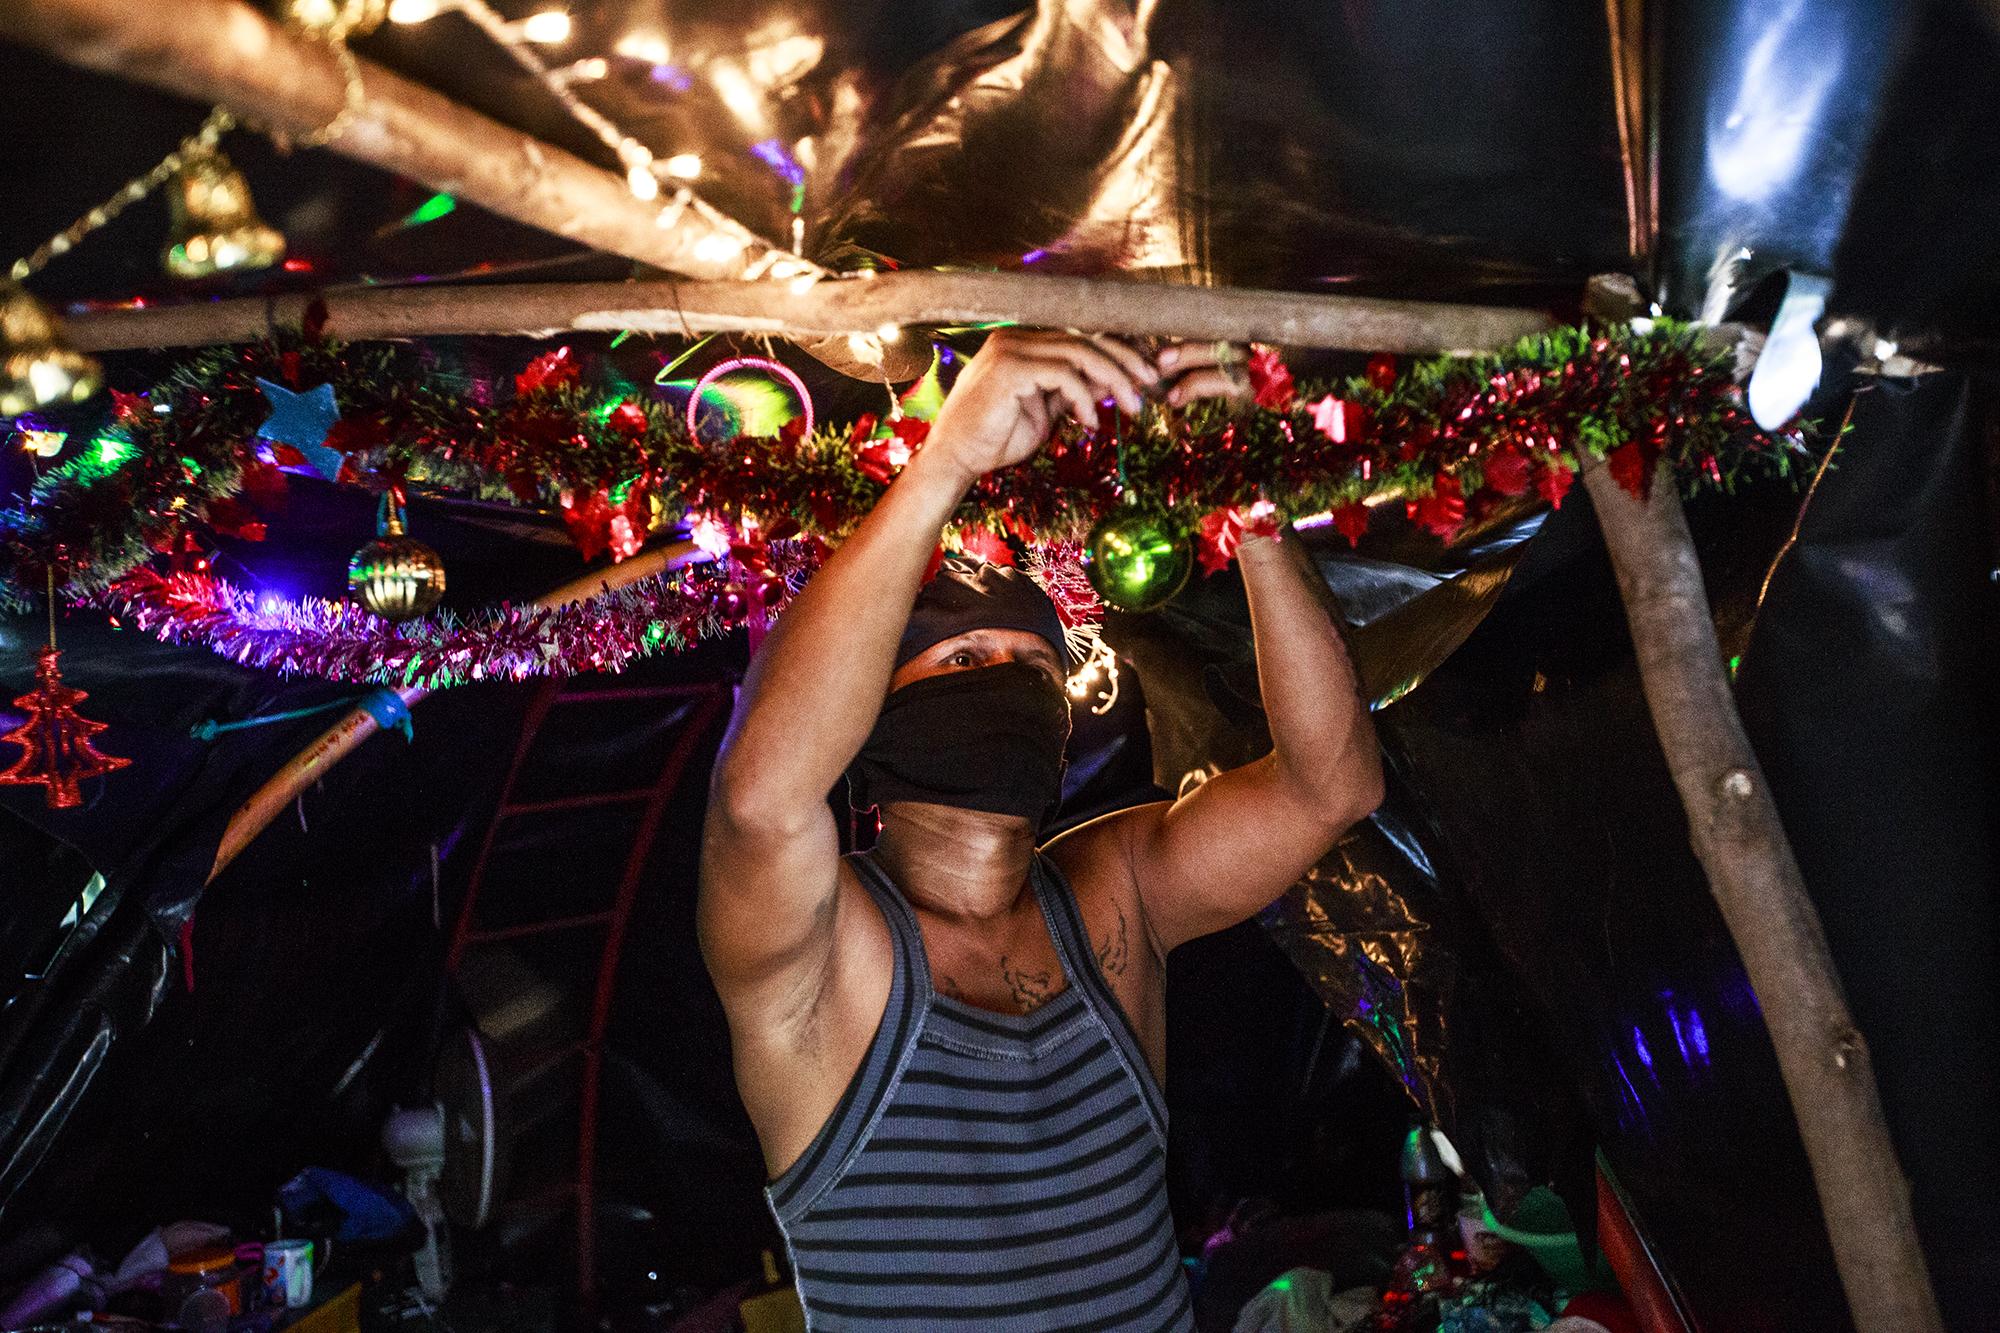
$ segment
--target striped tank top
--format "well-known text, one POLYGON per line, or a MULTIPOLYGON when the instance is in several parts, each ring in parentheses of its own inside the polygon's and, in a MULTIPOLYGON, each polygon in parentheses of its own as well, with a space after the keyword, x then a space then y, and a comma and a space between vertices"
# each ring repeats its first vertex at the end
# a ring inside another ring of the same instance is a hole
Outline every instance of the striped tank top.
POLYGON ((852 861, 891 929, 895 971, 884 1016, 858 1071, 814 1142, 766 1191, 788 1247, 809 1329, 816 1333, 873 1329, 1042 1333, 1070 1330, 1192 1331, 1190 1292, 1180 1264, 1165 1190, 1165 1102, 1128 1021, 1103 980, 1071 891, 1056 867, 1038 854, 1030 879, 1069 983, 1063 992, 1027 1015, 994 1014, 934 992, 917 920, 907 903, 866 855, 852 861))

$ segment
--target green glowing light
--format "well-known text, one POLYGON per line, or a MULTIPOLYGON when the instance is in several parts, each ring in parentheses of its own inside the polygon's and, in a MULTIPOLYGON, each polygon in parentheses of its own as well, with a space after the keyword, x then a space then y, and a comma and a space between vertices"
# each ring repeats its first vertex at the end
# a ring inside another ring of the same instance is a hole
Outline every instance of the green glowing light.
POLYGON ((1730 657, 1728 664, 1728 668, 1729 674, 1732 680, 1736 677, 1742 660, 1741 654, 1730 657))
POLYGON ((643 634, 643 639, 646 646, 650 648, 656 648, 665 642, 667 635, 667 629, 664 623, 656 622, 647 627, 643 634))
POLYGON ((180 460, 192 476, 199 476, 204 470, 197 460, 187 456, 181 456, 180 460))
POLYGON ((1272 1281, 1269 1285, 1270 1289, 1282 1292, 1291 1290, 1293 1284, 1290 1276, 1280 1276, 1272 1281))
MULTIPOLYGON (((703 348, 707 343, 713 339, 714 335, 707 335, 697 341, 680 355, 661 367, 655 378, 655 385, 666 385, 679 382, 671 381, 669 377, 682 365, 703 348)), ((682 387, 690 386, 694 381, 688 380, 682 387)))
POLYGON ((627 329, 620 331, 610 342, 609 347, 614 349, 633 336, 633 330, 627 329))
POLYGON ((454 212, 457 206, 455 198, 447 193, 440 192, 433 195, 421 204, 401 221, 400 225, 405 228, 420 226, 438 220, 454 212))
POLYGON ((940 359, 935 345, 930 365, 925 375, 900 396, 905 415, 926 421, 934 420, 945 398, 940 376, 940 359))

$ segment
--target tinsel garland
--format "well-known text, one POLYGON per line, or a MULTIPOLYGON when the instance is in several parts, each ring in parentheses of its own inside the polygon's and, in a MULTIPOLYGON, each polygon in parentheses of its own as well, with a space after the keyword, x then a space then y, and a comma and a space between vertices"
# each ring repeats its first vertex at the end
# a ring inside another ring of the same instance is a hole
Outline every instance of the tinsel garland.
MULTIPOLYGON (((506 393, 477 384, 454 391, 412 348, 355 347, 290 334, 258 345, 208 352, 144 396, 120 395, 118 420, 100 455, 64 465, 37 487, 26 508, 0 515, 0 602, 33 596, 51 562, 74 594, 102 589, 180 540, 196 522, 238 531, 256 516, 233 497, 283 483, 255 434, 270 408, 257 378, 300 388, 332 384, 341 416, 325 443, 348 456, 343 474, 555 509, 587 553, 626 554, 656 521, 679 515, 779 539, 803 533, 838 541, 876 501, 927 427, 912 419, 761 439, 697 440, 663 403, 588 389, 567 347, 536 359, 506 393)), ((1363 500, 1400 497, 1411 519, 1445 539, 1499 498, 1535 490, 1559 505, 1583 451, 1607 460, 1623 484, 1640 492, 1663 457, 1686 485, 1731 488, 1745 472, 1787 472, 1803 446, 1796 434, 1773 437, 1752 425, 1723 353, 1703 347, 1698 330, 1662 320, 1642 329, 1561 329, 1487 358, 1440 358, 1303 392, 1270 352, 1252 362, 1257 406, 1151 407, 1137 420, 1115 415, 1097 432, 1066 425, 1035 458, 977 481, 957 514, 953 541, 976 550, 1076 540, 1114 506, 1134 500, 1165 512, 1192 534, 1214 515, 1268 501, 1280 521, 1325 513, 1354 541, 1370 519, 1363 500)))
POLYGON ((295 602, 266 599, 208 574, 138 570, 86 599, 166 641, 200 643, 243 665, 341 682, 436 689, 471 681, 620 670, 639 658, 683 648, 777 614, 817 563, 816 550, 808 543, 778 542, 754 556, 754 568, 731 561, 655 575, 586 600, 551 608, 503 606, 472 616, 446 614, 392 624, 350 602, 308 597, 295 602))

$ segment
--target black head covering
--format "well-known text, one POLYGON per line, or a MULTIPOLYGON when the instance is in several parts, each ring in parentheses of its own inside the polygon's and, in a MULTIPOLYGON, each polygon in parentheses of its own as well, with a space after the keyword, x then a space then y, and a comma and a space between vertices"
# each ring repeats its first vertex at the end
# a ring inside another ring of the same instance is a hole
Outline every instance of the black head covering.
POLYGON ((898 668, 939 642, 979 629, 1013 629, 1035 634, 1050 642, 1067 668, 1073 668, 1056 605, 1032 578, 1016 569, 961 556, 947 557, 935 577, 922 588, 900 642, 896 659, 898 668))

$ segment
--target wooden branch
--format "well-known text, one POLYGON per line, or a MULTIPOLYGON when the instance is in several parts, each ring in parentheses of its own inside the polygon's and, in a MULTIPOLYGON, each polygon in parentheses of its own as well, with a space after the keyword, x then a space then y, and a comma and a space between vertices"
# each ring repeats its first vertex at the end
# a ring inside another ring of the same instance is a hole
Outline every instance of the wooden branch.
MULTIPOLYGON (((668 270, 707 278, 738 277, 771 246, 739 224, 691 197, 678 208, 673 226, 659 225, 666 204, 641 202, 622 176, 521 133, 367 60, 358 60, 366 105, 329 145, 333 150, 446 192, 505 217, 668 270)), ((241 0, 175 0, 171 3, 136 3, 132 0, 0 0, 0 35, 69 62, 219 106, 275 134, 307 138, 332 123, 345 106, 347 78, 331 45, 273 22, 241 0)))
MULTIPOLYGON (((341 289, 324 293, 332 335, 352 340, 458 334, 552 334, 630 330, 658 334, 744 332, 799 339, 874 332, 883 326, 926 328, 1002 321, 1091 332, 1408 353, 1488 351, 1550 327, 1548 316, 1531 310, 1327 295, 1154 284, 1119 278, 1091 279, 1026 273, 907 271, 812 283, 648 281, 341 289)), ((274 326, 298 326, 312 294, 86 312, 65 317, 71 343, 86 351, 240 342, 262 337, 274 326)))
MULTIPOLYGON (((798 295, 788 285, 760 281, 735 288, 635 284, 631 288, 485 287, 338 294, 335 327, 351 338, 437 333, 623 329, 656 332, 736 330, 802 338, 872 332, 883 324, 932 326, 1000 320, 1089 331, 1401 352, 1488 351, 1550 324, 1537 311, 969 272, 903 274, 825 284, 798 295)), ((695 200, 677 208, 635 199, 622 177, 499 123, 363 59, 365 107, 330 145, 333 149, 543 230, 693 278, 741 279, 773 248, 739 224, 695 200)), ((340 62, 327 44, 270 21, 241 0, 178 0, 172 5, 133 4, 130 0, 0 0, 0 35, 75 63, 218 105, 281 135, 310 136, 340 115, 347 89, 340 62)), ((81 317, 71 335, 94 349, 224 342, 260 334, 269 320, 262 301, 186 310, 147 311, 128 327, 162 329, 160 337, 108 332, 126 313, 81 317)), ((818 268, 786 254, 765 268, 799 272, 818 268)), ((295 317, 303 301, 281 297, 273 308, 295 317)))
MULTIPOLYGON (((366 710, 357 707, 342 717, 283 766, 239 807, 224 830, 207 882, 211 883, 291 803, 380 728, 366 710)), ((691 563, 699 549, 689 542, 681 542, 641 553, 610 568, 592 572, 559 587, 532 603, 537 608, 555 607, 629 585, 637 580, 691 563)), ((406 705, 413 706, 431 692, 421 687, 397 690, 406 705)))
POLYGON ((1663 466, 1645 504, 1628 495, 1594 459, 1581 474, 1598 516, 1626 608, 1649 711, 1689 820, 1691 840, 1758 998, 1807 1153, 1839 1271, 1858 1333, 1940 1333, 1943 1327, 1912 1221, 1908 1189, 1886 1129, 1866 1044, 1847 1009, 1829 948, 1731 695, 1698 562, 1672 476, 1663 466))

